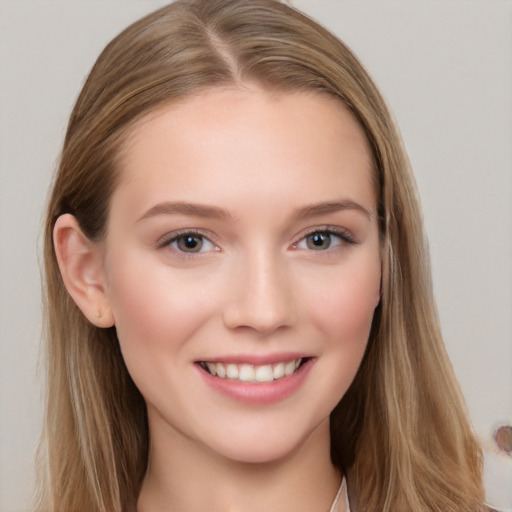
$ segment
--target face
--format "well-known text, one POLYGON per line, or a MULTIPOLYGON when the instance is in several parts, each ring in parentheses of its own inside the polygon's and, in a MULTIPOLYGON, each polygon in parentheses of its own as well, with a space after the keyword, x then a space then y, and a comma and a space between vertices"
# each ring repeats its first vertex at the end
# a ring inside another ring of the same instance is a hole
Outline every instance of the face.
POLYGON ((380 264, 375 191, 371 173, 370 151, 362 130, 342 104, 330 97, 304 93, 272 94, 256 88, 211 90, 160 110, 135 127, 123 153, 121 183, 113 195, 104 252, 106 290, 128 371, 147 402, 151 439, 165 432, 175 438, 185 437, 199 446, 238 461, 259 462, 277 460, 301 446, 312 433, 328 423, 328 416, 352 382, 363 356, 380 290, 380 264))

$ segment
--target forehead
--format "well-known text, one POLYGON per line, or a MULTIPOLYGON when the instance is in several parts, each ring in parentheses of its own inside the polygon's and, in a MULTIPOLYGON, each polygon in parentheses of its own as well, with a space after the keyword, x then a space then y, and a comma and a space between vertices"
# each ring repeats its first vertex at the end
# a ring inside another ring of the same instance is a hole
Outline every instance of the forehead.
POLYGON ((281 195, 293 191, 306 197, 313 188, 327 192, 334 187, 342 191, 349 188, 357 189, 369 205, 375 202, 372 156, 367 139, 362 128, 342 102, 328 95, 308 92, 271 92, 255 87, 239 88, 217 88, 198 93, 174 103, 158 108, 136 124, 129 133, 124 143, 119 163, 120 179, 119 189, 131 187, 132 200, 139 199, 150 190, 162 200, 168 200, 164 195, 181 194, 180 199, 199 201, 203 192, 210 197, 213 190, 217 190, 221 199, 230 193, 256 193, 262 179, 281 195))

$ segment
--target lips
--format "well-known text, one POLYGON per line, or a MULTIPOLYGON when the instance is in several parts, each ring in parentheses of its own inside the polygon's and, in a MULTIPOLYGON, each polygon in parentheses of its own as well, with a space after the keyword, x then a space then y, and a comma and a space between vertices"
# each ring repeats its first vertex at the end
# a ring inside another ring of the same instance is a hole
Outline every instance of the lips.
POLYGON ((307 356, 296 354, 284 354, 267 357, 229 357, 210 360, 196 361, 196 368, 204 383, 215 392, 227 397, 232 400, 251 405, 268 405, 280 402, 290 397, 299 390, 316 361, 316 357, 307 356))
POLYGON ((211 375, 223 379, 243 382, 262 383, 275 381, 293 375, 308 358, 296 358, 271 364, 249 364, 247 363, 239 364, 232 362, 223 362, 201 361, 198 363, 200 367, 211 375))

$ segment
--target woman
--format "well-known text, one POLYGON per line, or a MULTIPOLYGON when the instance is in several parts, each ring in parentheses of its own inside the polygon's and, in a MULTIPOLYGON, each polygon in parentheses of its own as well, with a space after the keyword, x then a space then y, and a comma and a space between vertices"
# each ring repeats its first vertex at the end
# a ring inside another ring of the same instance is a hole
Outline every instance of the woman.
POLYGON ((440 335, 415 188, 401 143, 380 94, 356 58, 330 33, 291 8, 274 1, 179 1, 135 23, 109 44, 95 64, 72 113, 48 211, 45 238, 47 313, 48 404, 41 454, 41 510, 133 511, 212 510, 452 511, 484 509, 480 454, 440 335))

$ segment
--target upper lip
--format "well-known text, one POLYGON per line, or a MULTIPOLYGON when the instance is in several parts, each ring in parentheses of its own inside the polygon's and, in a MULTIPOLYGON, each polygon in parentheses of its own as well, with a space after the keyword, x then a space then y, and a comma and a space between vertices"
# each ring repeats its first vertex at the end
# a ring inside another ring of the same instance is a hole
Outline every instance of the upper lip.
POLYGON ((298 359, 313 357, 309 354, 297 352, 282 352, 284 353, 264 354, 236 354, 210 357, 206 357, 203 359, 199 359, 195 362, 225 363, 260 365, 274 364, 282 362, 287 362, 298 359))

